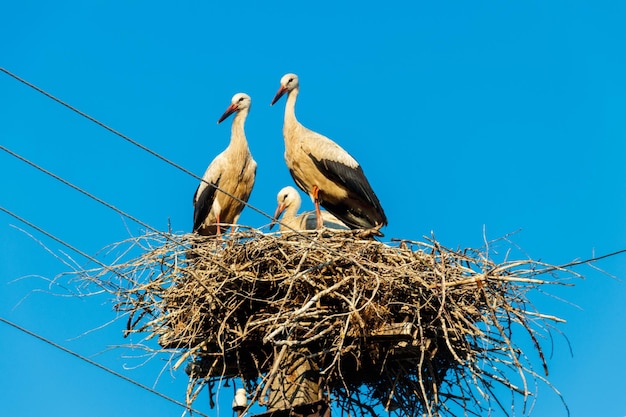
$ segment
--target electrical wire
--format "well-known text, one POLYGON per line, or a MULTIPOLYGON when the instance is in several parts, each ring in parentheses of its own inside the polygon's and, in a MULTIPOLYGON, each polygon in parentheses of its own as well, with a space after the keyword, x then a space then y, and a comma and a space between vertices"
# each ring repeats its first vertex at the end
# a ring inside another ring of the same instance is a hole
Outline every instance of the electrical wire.
MULTIPOLYGON (((49 98, 90 121, 177 169, 198 180, 203 181, 267 218, 272 219, 270 215, 261 210, 214 185, 207 182, 197 175, 180 165, 163 156, 111 127, 65 102, 4 68, 0 67, 0 71, 49 98)), ((97 363, 17 325, 1 317, 0 321, 68 353, 93 365, 159 396, 202 416, 209 417, 204 414, 190 408, 184 404, 103 366, 97 363)), ((0 145, 0 149, 8 153, 33 167, 102 204, 129 219, 157 233, 163 233, 149 225, 67 181, 0 145)), ((108 269, 109 267, 86 253, 49 233, 12 212, 0 206, 0 210, 15 218, 88 259, 108 269)), ((625 252, 626 250, 622 250, 598 257, 571 263, 560 267, 584 264, 625 252)), ((300 234, 303 236, 310 239, 308 235, 300 234)), ((549 269, 541 272, 544 273, 550 271, 549 269)), ((322 246, 326 246, 318 242, 322 246)))
MULTIPOLYGON (((202 178, 176 163, 92 117, 4 68, 0 67, 0 71, 58 103, 121 138, 196 179, 204 182, 230 197, 269 219, 274 219, 270 215, 250 204, 223 190, 219 187, 206 181, 202 178)), ((162 234, 161 232, 133 216, 123 211, 77 186, 1 145, 0 149, 25 163, 101 204, 123 216, 155 232, 162 234)), ((93 365, 179 405, 202 416, 209 417, 204 414, 192 409, 184 404, 164 395, 84 357, 27 330, 7 320, 0 317, 1 321, 66 352, 86 361, 93 365)), ((122 274, 77 248, 62 240, 0 205, 0 210, 20 221, 84 257, 121 277, 125 278, 122 274)), ((288 226, 287 227, 307 239, 315 240, 288 226)), ((327 246, 319 242, 314 242, 322 247, 327 246)), ((175 241, 169 236, 165 236, 169 239, 175 241)), ((333 252, 339 252, 329 248, 333 252)))
MULTIPOLYGON (((3 72, 16 80, 31 88, 93 122, 110 132, 118 136, 165 162, 179 169, 189 175, 214 187, 221 192, 230 197, 240 202, 246 206, 269 219, 274 220, 272 216, 259 209, 254 206, 223 190, 217 186, 208 182, 185 168, 175 163, 143 145, 92 117, 65 102, 4 68, 0 67, 0 71, 3 72)), ((315 239, 300 232, 287 225, 284 225, 302 237, 309 240, 314 241, 315 239)), ((331 248, 318 241, 315 241, 316 244, 334 253, 339 253, 341 252, 331 248)), ((68 185, 70 183, 56 176, 54 177, 68 185)), ((341 253, 348 260, 355 261, 351 257, 341 253)), ((109 205, 101 200, 96 200, 101 202, 109 207, 114 207, 109 205)), ((282 222, 276 221, 282 225, 282 222)))
MULTIPOLYGON (((312 238, 289 226, 284 224, 280 221, 264 211, 237 197, 223 190, 218 186, 207 181, 187 169, 123 134, 96 119, 71 105, 4 68, 0 67, 0 71, 8 75, 23 84, 29 87, 87 119, 145 151, 196 179, 201 181, 213 187, 265 217, 285 227, 307 239, 312 240, 312 238)), ((120 214, 157 233, 162 233, 157 230, 129 215, 119 211, 113 206, 77 187, 62 178, 55 175, 0 145, 1 149, 15 157, 47 174, 80 192, 114 210, 120 214)), ((169 235, 167 238, 176 242, 169 235)))
MULTIPOLYGON (((59 176, 47 170, 39 165, 1 145, 0 150, 5 152, 36 169, 99 203, 134 222, 135 222, 170 241, 182 246, 185 243, 175 238, 170 234, 165 233, 155 228, 135 217, 125 212, 113 205, 99 198, 94 195, 59 176)), ((106 269, 119 275, 119 273, 85 253, 51 235, 45 231, 13 213, 1 208, 0 209, 6 212, 22 222, 32 227, 66 246, 72 250, 92 261, 96 262, 106 269)), ((314 239, 287 225, 285 226, 305 239, 313 241, 314 239)), ((336 251, 317 241, 316 244, 329 250, 336 253, 336 251)))
MULTIPOLYGON (((39 232, 53 240, 80 255, 92 262, 97 264, 108 271, 129 282, 132 282, 126 275, 108 265, 107 265, 90 255, 52 234, 42 228, 23 218, 11 211, 1 206, 0 207, 0 211, 1 211, 9 215, 39 232)), ((95 283, 101 287, 104 288, 102 284, 95 283)))
POLYGON ((272 216, 226 191, 215 185, 206 181, 202 178, 189 170, 154 151, 129 137, 114 129, 102 122, 67 103, 42 89, 13 73, 4 68, 0 67, 0 71, 60 104, 83 117, 87 119, 108 131, 145 151, 172 166, 191 176, 197 180, 204 182, 210 186, 214 187, 221 192, 271 220, 272 216))
POLYGON ((96 263, 105 268, 109 267, 103 263, 95 258, 75 247, 50 233, 7 209, 0 205, 0 210, 41 233, 66 247, 93 262, 96 263))
POLYGON ((113 205, 99 198, 85 190, 79 187, 59 176, 49 171, 37 164, 1 145, 0 146, 0 150, 5 152, 25 163, 51 177, 69 187, 77 191, 101 204, 110 209, 132 221, 133 221, 149 230, 158 234, 178 244, 182 244, 182 242, 175 239, 170 235, 155 228, 135 217, 125 212, 113 205))
POLYGON ((100 126, 106 130, 122 138, 132 144, 147 152, 174 167, 197 179, 201 180, 201 177, 200 177, 178 164, 161 155, 138 142, 94 118, 42 89, 13 73, 4 68, 0 67, 0 71, 1 71, 18 81, 42 94, 92 122, 100 126))
POLYGON ((184 408, 203 417, 209 417, 209 416, 199 411, 194 409, 179 401, 157 391, 126 376, 107 367, 58 344, 36 333, 14 323, 0 316, 0 321, 28 335, 46 343, 87 363, 111 374, 142 389, 184 408))

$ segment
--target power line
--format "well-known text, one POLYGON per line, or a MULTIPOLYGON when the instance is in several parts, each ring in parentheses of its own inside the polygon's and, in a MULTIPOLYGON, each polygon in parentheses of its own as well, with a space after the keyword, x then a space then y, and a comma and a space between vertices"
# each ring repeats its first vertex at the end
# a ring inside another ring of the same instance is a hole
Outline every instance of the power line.
POLYGON ((86 253, 66 242, 34 224, 23 218, 11 211, 1 206, 0 205, 0 210, 13 217, 23 223, 43 234, 84 257, 89 260, 98 264, 103 267, 107 268, 108 266, 86 253))
MULTIPOLYGON (((269 219, 274 220, 272 216, 260 209, 222 189, 218 186, 207 181, 187 169, 123 134, 56 97, 4 68, 0 67, 0 71, 58 103, 116 135, 174 167, 198 180, 202 181, 260 214, 269 219)), ((73 185, 60 177, 55 175, 0 145, 1 149, 15 157, 49 175, 63 183, 112 209, 120 214, 157 233, 161 232, 133 217, 123 212, 106 202, 73 185)), ((275 220, 277 223, 287 227, 292 231, 306 238, 309 238, 288 225, 284 225, 280 220, 275 220)), ((169 235, 165 238, 175 241, 169 235)))
MULTIPOLYGON (((212 184, 183 167, 94 118, 40 88, 5 69, 0 67, 1 71, 18 81, 51 99, 110 132, 196 179, 202 181, 267 218, 272 219, 270 215, 250 204, 212 184)), ((162 234, 161 232, 147 224, 75 185, 61 177, 47 170, 1 145, 0 149, 66 185, 135 222, 153 231, 162 234)), ((179 401, 170 398, 154 390, 67 349, 53 342, 23 328, 1 317, 1 321, 72 355, 155 394, 202 416, 209 417, 204 414, 192 409, 179 401)), ((79 254, 121 277, 127 279, 124 275, 115 270, 82 251, 14 213, 0 206, 0 210, 79 254)), ((315 240, 311 237, 305 235, 290 227, 289 228, 308 240, 315 240)), ((327 246, 319 242, 314 242, 318 245, 325 247, 327 246)), ((170 237, 166 235, 166 238, 180 244, 170 237)), ((329 248, 333 252, 340 252, 329 248)))
MULTIPOLYGON (((0 150, 5 152, 36 169, 60 182, 65 185, 77 191, 99 203, 132 221, 133 221, 170 241, 182 246, 183 242, 174 238, 169 234, 163 232, 155 228, 135 217, 123 211, 112 204, 105 201, 99 198, 85 190, 77 186, 65 179, 51 172, 32 161, 16 153, 2 145, 0 145, 0 150)), ((284 225, 294 232, 306 238, 310 239, 309 237, 288 225, 284 225)), ((282 224, 281 222, 277 220, 278 224, 282 224)))
POLYGON ((56 343, 48 339, 14 323, 0 316, 0 321, 28 335, 46 343, 58 349, 109 373, 125 381, 133 384, 147 391, 173 403, 201 416, 210 417, 207 415, 194 409, 179 401, 157 391, 126 376, 75 352, 56 343))
MULTIPOLYGON (((1 206, 0 205, 0 210, 32 228, 64 246, 87 259, 99 265, 103 268, 112 273, 129 282, 132 282, 126 275, 107 265, 90 255, 61 239, 23 218, 11 211, 1 206)), ((101 283, 99 285, 104 288, 101 283)))
MULTIPOLYGON (((272 216, 259 209, 245 201, 223 190, 219 187, 206 181, 200 177, 183 167, 162 156, 156 152, 101 122, 65 102, 42 89, 1 67, 0 68, 1 71, 18 81, 42 94, 102 127, 108 131, 116 135, 176 168, 197 179, 204 182, 230 197, 269 219, 273 219, 272 216)), ((352 257, 348 256, 317 241, 314 243, 335 253, 339 253, 346 258, 358 264, 352 257)), ((300 236, 311 241, 316 240, 311 237, 304 234, 299 231, 287 226, 291 230, 295 232, 300 236)), ((276 221, 280 224, 283 222, 276 221)))
POLYGON ((1 71, 18 81, 42 94, 94 123, 100 126, 110 132, 120 137, 174 167, 201 181, 201 177, 200 177, 178 164, 161 155, 138 142, 94 118, 42 89, 4 68, 0 67, 0 71, 1 71))
MULTIPOLYGON (((270 215, 250 204, 212 184, 181 166, 164 157, 152 150, 121 133, 92 117, 63 101, 42 89, 1 67, 0 68, 1 71, 20 82, 84 117, 123 139, 182 171, 191 176, 215 188, 226 195, 245 205, 245 206, 270 219, 273 219, 270 215)), ((295 232, 300 236, 311 241, 316 240, 311 237, 304 234, 299 231, 287 226, 291 230, 295 232)), ((335 253, 341 252, 331 248, 318 241, 314 243, 335 253)), ((354 261, 353 258, 342 253, 347 259, 354 261)), ((58 179, 67 184, 68 182, 58 177, 58 179)), ((282 224, 279 220, 278 224, 282 224)))
MULTIPOLYGON (((88 192, 42 167, 10 150, 2 145, 0 145, 0 149, 57 180, 67 186, 83 194, 133 221, 134 221, 173 242, 180 245, 184 244, 183 242, 175 239, 169 235, 158 230, 136 218, 88 192)), ((0 206, 0 210, 4 211, 17 219, 41 232, 85 257, 95 261, 108 270, 124 278, 127 278, 105 265, 76 248, 64 242, 15 214, 5 209, 0 206)), ((284 225, 288 228, 303 238, 311 241, 320 247, 322 247, 334 253, 341 253, 334 249, 333 249, 296 229, 288 225, 284 225)), ((354 261, 353 258, 342 253, 340 254, 347 259, 354 261)), ((249 205, 257 211, 271 218, 269 215, 249 205)), ((277 220, 279 224, 283 223, 277 220)))
POLYGON ((24 79, 4 68, 0 67, 0 71, 58 103, 101 127, 119 137, 134 145, 172 166, 191 176, 197 180, 204 182, 210 186, 239 202, 267 218, 272 219, 272 216, 226 191, 215 185, 206 181, 201 177, 180 165, 176 163, 116 130, 111 127, 58 98, 24 79))
POLYGON ((81 188, 75 185, 61 177, 49 171, 37 164, 1 145, 0 144, 0 149, 23 162, 51 177, 71 188, 94 200, 99 203, 121 215, 156 233, 161 235, 167 239, 173 241, 178 244, 182 244, 182 242, 175 240, 169 235, 155 228, 133 216, 125 212, 113 205, 101 199, 81 188))
MULTIPOLYGON (((0 67, 0 71, 8 75, 14 79, 51 99, 101 127, 119 137, 138 147, 161 160, 198 180, 203 182, 248 207, 259 214, 269 219, 274 220, 272 216, 260 209, 224 190, 214 184, 207 182, 203 178, 165 157, 127 136, 71 105, 4 68, 0 67)), ((312 240, 310 237, 293 228, 288 225, 284 225, 281 221, 276 220, 276 222, 305 238, 312 240)), ((59 177, 58 179, 68 185, 70 185, 59 177)), ((140 224, 144 225, 141 221, 133 220, 140 224)), ((100 201, 104 204, 108 206, 106 202, 100 201)))

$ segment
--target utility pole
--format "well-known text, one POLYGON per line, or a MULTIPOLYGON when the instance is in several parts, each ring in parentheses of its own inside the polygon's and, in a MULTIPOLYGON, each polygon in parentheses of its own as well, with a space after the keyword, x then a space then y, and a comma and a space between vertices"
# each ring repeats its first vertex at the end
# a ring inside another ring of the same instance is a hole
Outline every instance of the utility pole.
POLYGON ((294 348, 285 347, 276 357, 274 367, 275 372, 270 376, 272 379, 269 386, 267 412, 255 417, 286 417, 290 416, 307 417, 330 417, 330 408, 328 403, 320 397, 319 374, 319 366, 308 349, 300 347, 294 348))

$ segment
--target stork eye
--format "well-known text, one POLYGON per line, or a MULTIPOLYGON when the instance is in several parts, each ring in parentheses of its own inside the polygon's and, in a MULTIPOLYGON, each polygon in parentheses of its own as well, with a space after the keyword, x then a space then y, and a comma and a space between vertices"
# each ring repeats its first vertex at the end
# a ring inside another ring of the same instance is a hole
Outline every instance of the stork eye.
POLYGON ((244 99, 244 97, 239 97, 241 98, 237 101, 242 102, 244 99))

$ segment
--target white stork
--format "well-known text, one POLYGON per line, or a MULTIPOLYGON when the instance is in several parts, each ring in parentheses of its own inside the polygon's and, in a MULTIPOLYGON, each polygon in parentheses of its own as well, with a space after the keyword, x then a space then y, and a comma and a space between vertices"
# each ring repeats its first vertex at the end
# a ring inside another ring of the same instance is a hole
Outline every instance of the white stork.
MULTIPOLYGON (((277 199, 278 205, 274 215, 274 220, 270 226, 270 231, 283 213, 283 216, 280 225, 280 232, 287 232, 291 230, 299 231, 304 230, 314 230, 317 226, 317 222, 315 212, 307 212, 297 215, 297 212, 301 205, 301 197, 297 190, 291 186, 286 186, 277 193, 277 199)), ((348 230, 348 227, 333 215, 325 210, 321 212, 324 227, 331 229, 342 230, 348 230)))
POLYGON ((294 74, 286 74, 281 78, 280 87, 271 104, 276 103, 284 94, 288 93, 285 109, 283 133, 285 144, 285 158, 287 166, 296 184, 312 198, 315 204, 318 228, 322 226, 319 204, 352 229, 373 229, 377 231, 388 222, 380 203, 357 161, 346 151, 330 139, 306 128, 299 123, 295 114, 295 104, 299 89, 298 77, 294 74))
POLYGON ((201 235, 220 235, 220 224, 227 225, 236 223, 250 195, 254 184, 257 165, 251 155, 245 135, 244 128, 245 121, 251 104, 251 99, 247 94, 239 93, 233 96, 231 104, 220 118, 218 124, 232 114, 236 112, 232 125, 230 142, 227 148, 214 159, 208 167, 195 193, 193 201, 194 207, 194 218, 193 231, 201 235), (228 193, 238 199, 233 198, 224 193, 228 193), (225 192, 220 192, 217 187, 225 192))

